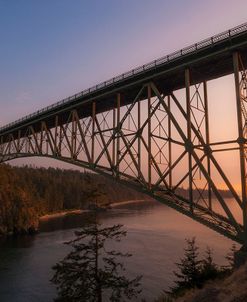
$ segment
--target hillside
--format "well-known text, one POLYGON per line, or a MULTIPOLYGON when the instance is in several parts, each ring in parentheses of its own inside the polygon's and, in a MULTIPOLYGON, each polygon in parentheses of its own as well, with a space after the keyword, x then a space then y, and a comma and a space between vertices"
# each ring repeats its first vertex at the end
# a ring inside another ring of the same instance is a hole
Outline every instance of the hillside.
MULTIPOLYGON (((39 217, 48 214, 74 209, 88 209, 92 201, 92 192, 101 192, 97 196, 97 202, 102 206, 106 206, 112 203, 129 200, 142 199, 146 199, 146 196, 127 187, 121 185, 115 181, 93 173, 83 173, 73 170, 66 170, 55 168, 39 168, 27 166, 21 167, 15 167, 1 163, 0 168, 0 234, 33 232, 32 231, 38 229, 39 217)), ((186 189, 179 188, 178 193, 185 196, 188 193, 186 189)), ((228 197, 228 191, 222 191, 222 196, 228 197)))
POLYGON ((208 282, 202 289, 193 290, 189 291, 182 297, 176 300, 175 302, 218 302, 247 302, 247 263, 246 263, 238 269, 234 271, 231 275, 222 280, 216 280, 208 282))
POLYGON ((38 227, 39 217, 46 214, 72 209, 87 209, 93 200, 89 197, 92 192, 97 191, 101 193, 95 197, 101 206, 105 206, 111 203, 135 199, 145 199, 144 195, 125 187, 100 175, 88 173, 82 173, 78 171, 51 168, 45 169, 26 166, 22 167, 16 167, 1 164, 0 167, 0 234, 33 232, 38 227))

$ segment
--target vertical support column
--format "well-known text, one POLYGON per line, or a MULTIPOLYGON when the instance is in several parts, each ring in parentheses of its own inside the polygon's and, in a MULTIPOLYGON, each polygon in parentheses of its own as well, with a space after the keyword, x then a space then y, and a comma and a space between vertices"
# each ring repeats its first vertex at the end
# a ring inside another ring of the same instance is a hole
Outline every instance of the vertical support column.
POLYGON ((148 185, 149 189, 151 189, 152 181, 152 165, 151 148, 151 87, 152 86, 148 85, 148 185))
POLYGON ((138 134, 138 170, 139 168, 138 175, 139 179, 141 179, 141 137, 142 133, 140 133, 141 123, 141 106, 140 101, 139 99, 137 104, 138 106, 138 125, 137 123, 138 130, 137 128, 138 134))
POLYGON ((17 150, 18 148, 17 152, 20 153, 21 152, 20 147, 21 132, 21 131, 22 130, 18 130, 18 134, 17 145, 17 150))
POLYGON ((71 124, 72 122, 71 128, 72 126, 71 131, 71 158, 74 159, 75 155, 75 116, 74 111, 72 111, 71 118, 72 119, 71 124))
POLYGON ((12 141, 10 135, 8 135, 8 155, 11 155, 11 145, 12 141))
POLYGON ((58 150, 58 146, 57 142, 58 136, 58 117, 56 114, 55 119, 55 136, 54 140, 55 146, 54 145, 55 155, 57 156, 59 155, 58 152, 59 154, 58 150))
MULTIPOLYGON (((169 114, 168 116, 168 154, 168 160, 169 176, 169 187, 171 191, 172 189, 172 172, 171 168, 172 162, 172 151, 171 134, 171 120, 169 114)), ((168 95, 168 110, 171 111, 170 99, 170 95, 168 95)))
POLYGON ((96 109, 96 104, 94 101, 92 104, 92 136, 91 153, 91 164, 95 163, 94 162, 95 148, 95 125, 96 109))
POLYGON ((4 149, 3 136, 0 136, 0 151, 2 157, 3 155, 4 149))
POLYGON ((117 175, 115 176, 119 177, 119 167, 120 151, 120 134, 119 134, 121 129, 120 120, 120 111, 121 101, 121 97, 120 93, 117 93, 117 160, 116 171, 117 175))
POLYGON ((76 153, 77 149, 77 136, 78 126, 76 116, 76 114, 74 114, 74 148, 73 152, 74 154, 74 158, 77 159, 77 151, 76 153))
MULTIPOLYGON (((49 153, 49 149, 48 138, 46 134, 46 152, 47 156, 49 153)), ((30 150, 30 145, 29 148, 30 150)))
POLYGON ((6 143, 4 143, 4 137, 3 134, 0 138, 0 143, 1 141, 0 145, 1 143, 0 148, 1 157, 2 156, 6 155, 3 153, 5 153, 4 150, 5 152, 5 147, 6 143))
MULTIPOLYGON (((27 135, 25 139, 26 144, 26 148, 25 152, 28 153, 30 153, 30 141, 28 135, 27 135)), ((11 152, 11 143, 10 141, 9 148, 9 155, 11 152)))
POLYGON ((186 103, 187 123, 187 143, 186 147, 188 152, 188 159, 189 179, 189 195, 190 207, 192 213, 193 211, 193 183, 192 164, 192 159, 191 150, 190 150, 192 146, 191 145, 191 111, 190 100, 191 102, 190 95, 190 71, 191 70, 187 69, 185 71, 185 77, 186 97, 186 103))
MULTIPOLYGON (((203 83, 204 101, 205 120, 205 126, 206 144, 208 149, 207 151, 209 152, 210 137, 209 126, 209 122, 208 103, 208 98, 207 87, 207 83, 205 80, 203 83)), ((212 212, 212 195, 211 186, 208 182, 208 196, 209 208, 212 212)), ((207 154, 207 169, 209 177, 211 178, 211 164, 209 154, 207 154)))
MULTIPOLYGON (((31 130, 32 128, 32 135, 34 142, 34 148, 33 149, 35 150, 33 150, 35 154, 38 154, 39 152, 37 141, 37 133, 36 135, 35 131, 31 125, 30 128, 31 130)), ((16 148, 18 149, 17 146, 16 148)))
POLYGON ((43 154, 43 125, 41 121, 40 139, 40 146, 41 154, 43 154))
POLYGON ((244 126, 246 121, 243 122, 241 98, 240 80, 239 75, 240 70, 239 63, 239 53, 235 52, 233 55, 234 75, 235 79, 236 99, 237 114, 238 130, 239 139, 238 137, 239 148, 240 160, 241 183, 242 204, 243 214, 244 237, 244 244, 246 248, 247 246, 247 203, 246 172, 246 168, 245 147, 244 126))
MULTIPOLYGON (((115 167, 116 164, 116 147, 115 134, 112 141, 112 162, 115 167)), ((113 111, 113 127, 112 125, 113 131, 115 131, 116 127, 116 110, 114 106, 113 111)))
POLYGON ((62 144, 63 134, 61 124, 59 124, 59 147, 58 145, 59 152, 60 157, 62 154, 62 144))

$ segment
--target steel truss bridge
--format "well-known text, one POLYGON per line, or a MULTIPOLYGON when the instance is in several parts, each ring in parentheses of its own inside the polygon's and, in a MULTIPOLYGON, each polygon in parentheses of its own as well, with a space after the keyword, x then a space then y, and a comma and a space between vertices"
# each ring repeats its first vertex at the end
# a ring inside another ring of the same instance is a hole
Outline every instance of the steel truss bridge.
POLYGON ((247 245, 247 192, 246 188, 247 130, 247 23, 142 66, 79 93, 0 128, 0 162, 4 162, 17 158, 36 156, 50 157, 83 167, 112 178, 146 194, 241 244, 247 245), (210 119, 208 107, 207 81, 234 73, 236 99, 235 103, 238 126, 238 137, 228 141, 210 142, 210 119), (232 150, 237 151, 240 173, 241 195, 237 193, 233 185, 216 156, 216 152, 228 152, 232 150), (228 203, 217 186, 214 176, 216 172, 229 191, 236 206, 242 214, 242 222, 238 221, 228 203), (189 189, 185 191, 180 190, 182 185, 189 189), (221 210, 216 210, 216 202, 221 210))

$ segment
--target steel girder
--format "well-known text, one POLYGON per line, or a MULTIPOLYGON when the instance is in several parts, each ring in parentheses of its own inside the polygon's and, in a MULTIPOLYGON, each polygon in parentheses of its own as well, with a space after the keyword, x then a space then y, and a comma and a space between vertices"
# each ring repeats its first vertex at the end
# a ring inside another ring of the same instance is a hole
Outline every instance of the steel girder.
POLYGON ((247 244, 247 215, 246 164, 247 155, 246 148, 247 129, 246 125, 247 117, 246 103, 247 99, 247 73, 243 65, 240 54, 236 52, 233 57, 239 137, 235 140, 216 143, 210 143, 207 85, 206 81, 191 86, 191 72, 189 68, 185 68, 185 107, 175 92, 163 94, 163 89, 153 81, 145 83, 140 89, 129 105, 122 106, 123 96, 120 91, 115 95, 115 105, 107 112, 97 112, 97 100, 91 101, 91 115, 81 119, 78 110, 83 110, 83 104, 81 108, 71 110, 66 122, 61 122, 59 114, 54 114, 54 127, 50 128, 46 119, 40 121, 40 126, 38 132, 32 124, 28 126, 0 136, 0 163, 16 158, 38 156, 50 157, 89 169, 107 176, 147 194, 186 215, 220 233, 240 243, 247 244), (232 150, 239 150, 241 174, 241 196, 238 195, 215 155, 219 150, 222 152, 232 150), (212 169, 217 172, 228 189, 236 205, 243 214, 243 223, 240 223, 222 195, 212 174, 212 169), (189 190, 182 190, 180 186, 186 186, 189 190), (222 149, 218 149, 222 145, 230 146, 222 149), (216 209, 216 202, 220 207, 220 211, 216 209))

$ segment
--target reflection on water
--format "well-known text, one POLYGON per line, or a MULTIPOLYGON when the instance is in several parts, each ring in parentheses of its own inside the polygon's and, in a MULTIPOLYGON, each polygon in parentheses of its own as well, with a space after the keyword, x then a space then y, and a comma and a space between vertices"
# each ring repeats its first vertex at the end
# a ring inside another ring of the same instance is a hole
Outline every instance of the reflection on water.
MULTIPOLYGON (((215 261, 220 264, 226 263, 224 257, 233 243, 232 241, 208 229, 194 221, 155 201, 145 201, 145 202, 123 205, 108 211, 100 213, 100 219, 106 226, 120 223, 124 225, 128 232, 127 237, 120 243, 116 243, 116 249, 130 252, 134 255, 126 261, 129 277, 133 277, 142 273, 143 296, 149 301, 158 296, 163 289, 167 289, 172 283, 173 277, 174 264, 183 255, 184 239, 196 236, 198 244, 204 251, 207 245, 213 248, 215 261)), ((52 301, 56 293, 54 287, 49 281, 52 276, 51 268, 54 264, 65 256, 70 248, 62 243, 73 237, 74 230, 82 226, 88 219, 88 213, 77 215, 70 215, 41 222, 41 234, 31 237, 14 238, 0 241, 0 302, 7 302, 36 302, 52 301)))

